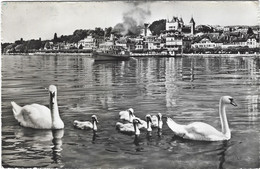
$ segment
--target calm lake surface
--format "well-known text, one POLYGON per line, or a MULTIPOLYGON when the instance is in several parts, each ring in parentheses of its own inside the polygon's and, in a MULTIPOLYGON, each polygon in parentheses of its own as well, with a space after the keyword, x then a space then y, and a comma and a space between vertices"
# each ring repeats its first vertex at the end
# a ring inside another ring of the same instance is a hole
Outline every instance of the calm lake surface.
POLYGON ((2 166, 7 167, 92 168, 181 168, 185 169, 206 168, 252 168, 259 167, 259 140, 260 74, 260 57, 221 57, 217 56, 205 57, 159 58, 132 58, 128 61, 122 62, 95 62, 90 58, 82 56, 2 56, 2 166), (239 107, 227 106, 227 115, 232 134, 231 140, 223 142, 204 142, 183 140, 175 138, 165 122, 166 117, 171 117, 178 123, 186 124, 196 121, 205 122, 221 130, 218 112, 219 98, 224 95, 229 95, 234 97, 239 107), (58 85, 58 101, 60 114, 65 124, 64 130, 53 131, 49 130, 38 130, 21 127, 13 116, 10 101, 14 101, 20 105, 36 103, 48 106, 49 98, 47 89, 50 84, 58 85), (141 132, 139 141, 134 141, 134 136, 125 135, 118 132, 115 128, 119 111, 132 107, 135 111, 135 115, 143 119, 146 114, 156 114, 160 111, 164 117, 163 133, 161 137, 156 136, 158 132, 154 129, 152 138, 148 139, 145 131, 141 132), (73 126, 73 120, 90 120, 92 114, 96 114, 99 120, 97 136, 93 137, 92 131, 77 130, 73 126))

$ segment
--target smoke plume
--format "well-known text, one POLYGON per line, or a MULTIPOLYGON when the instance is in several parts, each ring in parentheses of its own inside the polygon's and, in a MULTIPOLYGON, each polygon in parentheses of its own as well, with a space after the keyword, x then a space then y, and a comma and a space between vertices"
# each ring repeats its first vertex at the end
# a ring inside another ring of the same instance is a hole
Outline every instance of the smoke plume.
POLYGON ((140 35, 141 33, 142 28, 144 27, 144 23, 145 19, 151 15, 151 13, 149 9, 146 9, 146 10, 140 7, 138 7, 138 4, 134 6, 134 8, 127 12, 123 14, 123 23, 118 23, 113 29, 114 32, 117 32, 123 35, 140 35))

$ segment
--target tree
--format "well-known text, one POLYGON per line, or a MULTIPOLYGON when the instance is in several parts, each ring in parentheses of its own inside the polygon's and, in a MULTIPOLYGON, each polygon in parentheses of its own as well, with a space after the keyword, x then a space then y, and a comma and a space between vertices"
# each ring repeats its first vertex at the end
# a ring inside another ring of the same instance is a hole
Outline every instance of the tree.
POLYGON ((79 40, 83 39, 89 35, 88 32, 88 30, 78 29, 79 30, 75 30, 73 34, 73 36, 77 36, 79 39, 79 40))
POLYGON ((153 35, 159 35, 161 32, 162 31, 166 30, 166 21, 165 19, 161 19, 163 20, 154 21, 149 27, 150 30, 153 35))
POLYGON ((110 37, 111 36, 112 28, 113 27, 108 27, 110 28, 105 28, 105 35, 106 37, 110 37))
POLYGON ((24 42, 22 37, 20 40, 15 41, 16 46, 17 45, 25 43, 24 42))
POLYGON ((12 44, 10 43, 1 43, 1 52, 4 53, 6 47, 12 44))
POLYGON ((24 44, 19 44, 21 45, 17 45, 15 48, 15 51, 18 52, 22 53, 26 51, 26 45, 24 44))
POLYGON ((76 35, 77 36, 72 36, 69 41, 71 43, 79 43, 77 42, 81 40, 80 36, 76 35))
POLYGON ((213 28, 211 26, 203 25, 198 25, 196 28, 197 32, 208 33, 212 33, 213 32, 213 28))
POLYGON ((39 50, 41 48, 42 44, 43 43, 39 40, 35 40, 33 39, 29 41, 28 41, 26 45, 28 50, 39 50))
POLYGON ((247 31, 247 34, 251 35, 254 34, 252 28, 250 26, 247 31))
POLYGON ((104 32, 105 33, 103 29, 99 27, 96 27, 95 30, 94 34, 96 35, 94 36, 104 36, 104 32))

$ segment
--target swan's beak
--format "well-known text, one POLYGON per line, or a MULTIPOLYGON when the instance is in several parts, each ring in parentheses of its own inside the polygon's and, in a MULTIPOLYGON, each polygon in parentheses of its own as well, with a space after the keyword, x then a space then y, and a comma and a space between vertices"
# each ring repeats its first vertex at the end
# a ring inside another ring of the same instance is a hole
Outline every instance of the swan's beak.
POLYGON ((133 122, 133 124, 142 124, 138 119, 134 119, 133 122))
POLYGON ((95 119, 98 124, 100 122, 96 119, 95 119))
POLYGON ((55 92, 51 93, 53 92, 50 92, 50 99, 52 104, 54 104, 54 102, 55 92))
POLYGON ((92 121, 94 122, 95 121, 97 123, 99 123, 98 119, 96 117, 92 117, 92 121))
POLYGON ((232 106, 237 106, 237 104, 233 101, 235 100, 231 100, 230 104, 234 105, 232 106))

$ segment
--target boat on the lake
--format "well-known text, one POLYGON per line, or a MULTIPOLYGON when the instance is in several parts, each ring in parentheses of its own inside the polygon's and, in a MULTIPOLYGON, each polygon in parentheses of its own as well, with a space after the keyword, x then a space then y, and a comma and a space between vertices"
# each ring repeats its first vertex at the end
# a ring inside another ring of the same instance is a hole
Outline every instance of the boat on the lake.
POLYGON ((122 61, 129 60, 131 56, 130 57, 130 52, 123 48, 124 47, 113 45, 115 44, 107 43, 103 43, 105 44, 100 44, 98 48, 94 51, 92 56, 95 61, 122 61))

